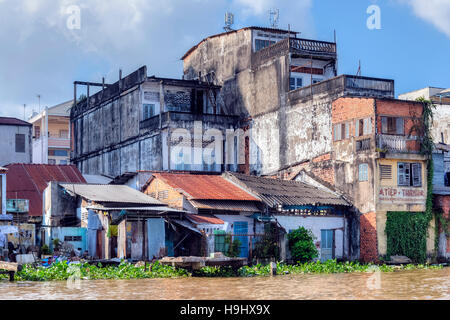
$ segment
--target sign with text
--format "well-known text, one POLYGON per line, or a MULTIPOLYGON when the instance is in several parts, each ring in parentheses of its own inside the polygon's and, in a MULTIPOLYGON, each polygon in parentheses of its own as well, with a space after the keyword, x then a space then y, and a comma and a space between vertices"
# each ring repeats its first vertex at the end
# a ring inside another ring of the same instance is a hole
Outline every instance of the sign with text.
POLYGON ((378 194, 380 202, 384 203, 407 204, 424 204, 426 199, 426 191, 422 188, 411 188, 389 187, 380 187, 378 194))

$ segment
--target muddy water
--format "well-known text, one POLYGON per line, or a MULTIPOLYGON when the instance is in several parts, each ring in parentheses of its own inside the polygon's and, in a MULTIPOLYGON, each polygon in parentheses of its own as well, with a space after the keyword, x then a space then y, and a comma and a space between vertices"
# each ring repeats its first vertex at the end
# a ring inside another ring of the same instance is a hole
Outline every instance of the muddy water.
POLYGON ((0 299, 123 299, 249 299, 284 299, 288 300, 297 299, 450 299, 450 267, 439 270, 402 271, 390 273, 362 273, 319 275, 288 275, 272 277, 232 278, 200 278, 166 279, 122 280, 84 280, 79 283, 55 282, 24 282, 10 283, 6 281, 0 281, 0 299))

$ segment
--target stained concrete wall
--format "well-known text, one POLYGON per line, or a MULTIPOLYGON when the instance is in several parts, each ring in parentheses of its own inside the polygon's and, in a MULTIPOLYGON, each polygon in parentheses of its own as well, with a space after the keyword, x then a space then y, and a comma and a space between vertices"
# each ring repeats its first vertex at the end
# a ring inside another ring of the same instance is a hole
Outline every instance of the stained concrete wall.
POLYGON ((8 164, 17 163, 32 163, 32 127, 30 123, 30 126, 2 125, 0 125, 0 150, 3 150, 0 154, 0 166, 4 166, 8 164), (16 134, 21 134, 25 135, 25 152, 16 152, 16 134))

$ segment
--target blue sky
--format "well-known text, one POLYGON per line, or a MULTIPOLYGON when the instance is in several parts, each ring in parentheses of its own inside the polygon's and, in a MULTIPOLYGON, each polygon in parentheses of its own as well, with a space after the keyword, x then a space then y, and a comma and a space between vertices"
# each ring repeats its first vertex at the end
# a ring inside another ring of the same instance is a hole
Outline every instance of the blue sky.
POLYGON ((151 75, 180 78, 182 73, 182 64, 179 59, 189 48, 205 37, 222 32, 224 13, 231 10, 235 15, 235 29, 251 25, 268 26, 268 9, 278 8, 280 12, 279 28, 286 28, 289 23, 292 29, 301 32, 303 37, 332 41, 334 29, 337 34, 339 61, 339 73, 356 74, 359 59, 362 64, 362 75, 395 79, 397 94, 429 86, 450 87, 450 0, 238 0, 108 0, 0 0, 0 91, 0 116, 11 116, 23 118, 23 103, 27 104, 27 116, 38 107, 37 94, 41 94, 41 106, 50 106, 69 100, 73 97, 73 80, 79 80, 100 82, 103 75, 108 83, 117 81, 119 67, 127 74, 146 64, 151 75), (366 25, 368 7, 374 4, 379 5, 381 14, 381 30, 369 30, 366 25), (80 29, 69 30, 66 25, 70 14, 65 10, 75 4, 80 10, 80 29))

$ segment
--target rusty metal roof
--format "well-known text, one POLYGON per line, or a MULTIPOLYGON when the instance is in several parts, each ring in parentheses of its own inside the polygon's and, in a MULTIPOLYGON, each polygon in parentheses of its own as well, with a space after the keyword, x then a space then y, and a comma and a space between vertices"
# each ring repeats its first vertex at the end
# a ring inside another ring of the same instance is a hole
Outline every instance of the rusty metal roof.
POLYGON ((252 201, 261 201, 241 188, 218 175, 209 175, 168 173, 154 173, 153 176, 160 179, 173 188, 186 196, 188 200, 229 200, 252 201))
POLYGON ((29 199, 29 216, 42 216, 42 194, 50 181, 64 182, 84 183, 86 182, 76 166, 72 165, 58 165, 36 164, 12 164, 5 166, 8 170, 7 175, 7 199, 29 199))
POLYGON ((240 201, 218 200, 190 200, 190 202, 195 208, 199 209, 222 210, 227 211, 250 212, 260 212, 261 210, 257 207, 256 202, 252 201, 240 201))
POLYGON ((193 214, 186 214, 185 217, 196 224, 224 224, 224 221, 221 219, 213 215, 193 214))
POLYGON ((24 126, 32 126, 32 124, 28 122, 16 118, 8 117, 0 117, 0 125, 5 125, 24 126))
POLYGON ((91 184, 75 184, 61 183, 60 185, 70 193, 78 195, 84 198, 95 202, 118 203, 139 204, 165 206, 162 202, 143 193, 125 185, 113 185, 91 184))
POLYGON ((338 196, 310 185, 297 181, 274 179, 247 175, 228 172, 224 175, 231 180, 245 187, 250 191, 256 193, 268 206, 273 208, 278 205, 292 206, 311 205, 330 205, 351 206, 348 202, 338 196))

